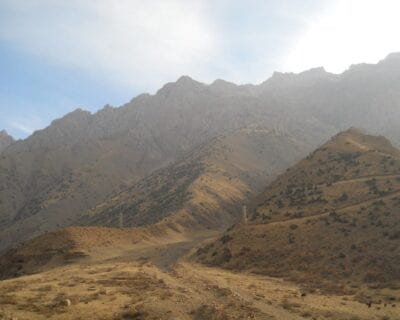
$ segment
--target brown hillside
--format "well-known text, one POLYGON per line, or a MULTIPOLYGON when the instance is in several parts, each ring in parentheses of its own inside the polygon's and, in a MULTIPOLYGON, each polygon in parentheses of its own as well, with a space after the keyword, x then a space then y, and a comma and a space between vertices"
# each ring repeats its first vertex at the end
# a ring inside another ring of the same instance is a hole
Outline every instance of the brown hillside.
POLYGON ((161 222, 190 229, 197 228, 221 229, 230 225, 237 220, 241 205, 261 191, 267 181, 271 181, 277 174, 296 161, 308 147, 300 140, 274 130, 254 127, 237 130, 229 134, 221 136, 198 148, 186 157, 169 166, 158 171, 122 192, 115 195, 105 202, 93 208, 78 222, 87 225, 118 226, 120 214, 123 214, 124 226, 137 226, 161 222))
POLYGON ((288 278, 319 286, 323 283, 341 280, 349 281, 355 285, 365 283, 383 286, 396 286, 400 279, 400 222, 398 209, 400 204, 400 154, 385 138, 367 135, 356 129, 351 129, 334 137, 328 142, 276 179, 256 201, 249 215, 248 224, 242 222, 236 225, 218 241, 197 252, 199 259, 204 262, 229 268, 254 271, 259 273, 288 278))
POLYGON ((124 252, 139 248, 147 244, 168 243, 181 241, 185 236, 166 227, 154 226, 149 226, 144 228, 124 228, 120 229, 116 228, 92 227, 71 227, 57 231, 44 234, 22 244, 16 248, 9 251, 0 257, 0 278, 10 278, 26 274, 36 273, 48 270, 57 267, 74 263, 81 260, 88 261, 105 260, 120 255, 124 252))
POLYGON ((264 181, 271 180, 274 176, 299 158, 306 148, 301 141, 276 131, 259 128, 245 128, 214 139, 209 143, 203 145, 181 160, 155 173, 122 192, 115 195, 106 202, 95 207, 79 220, 80 224, 94 227, 69 228, 39 236, 8 252, 1 260, 0 274, 6 277, 28 273, 33 273, 53 267, 70 263, 79 258, 91 259, 98 254, 103 259, 110 255, 120 254, 119 246, 129 250, 135 250, 135 243, 145 243, 150 241, 173 242, 186 237, 197 230, 204 234, 206 229, 220 230, 236 221, 240 212, 241 204, 257 194, 262 188, 264 181), (100 226, 118 227, 121 212, 123 216, 123 221, 124 229, 103 228, 100 226))

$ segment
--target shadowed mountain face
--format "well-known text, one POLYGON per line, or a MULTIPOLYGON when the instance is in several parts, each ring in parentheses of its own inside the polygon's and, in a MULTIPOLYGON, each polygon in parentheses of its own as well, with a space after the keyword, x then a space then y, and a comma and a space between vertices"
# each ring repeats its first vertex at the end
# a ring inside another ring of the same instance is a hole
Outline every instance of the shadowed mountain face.
POLYGON ((197 252, 199 259, 204 262, 228 268, 249 270, 270 275, 289 278, 308 284, 332 283, 341 280, 350 281, 354 284, 364 283, 394 286, 400 278, 400 235, 400 222, 398 209, 400 198, 400 152, 392 146, 388 140, 380 136, 370 136, 356 129, 351 129, 334 137, 303 160, 280 176, 255 200, 246 225, 243 221, 237 224, 218 241, 197 252))
POLYGON ((1 130, 3 131, 0 131, 0 153, 6 148, 14 142, 14 139, 9 135, 8 134, 5 130, 1 130))
MULTIPOLYGON (((395 53, 376 65, 360 65, 352 67, 342 75, 332 75, 321 69, 315 69, 298 74, 276 74, 269 80, 257 86, 247 85, 241 87, 218 79, 209 86, 182 76, 177 82, 167 84, 154 95, 142 94, 120 108, 106 107, 93 115, 79 109, 54 122, 46 129, 36 132, 26 140, 13 143, 2 152, 0 163, 0 250, 15 243, 38 234, 77 223, 88 210, 104 202, 110 203, 109 198, 128 188, 141 188, 134 185, 158 170, 186 157, 199 147, 217 137, 242 128, 259 127, 277 131, 289 137, 296 137, 304 147, 302 156, 340 129, 353 124, 374 133, 384 134, 399 144, 400 131, 396 121, 399 117, 400 60, 395 53)), ((157 220, 166 214, 151 211, 139 215, 131 214, 130 224, 135 225, 157 220), (147 213, 158 218, 143 218, 147 213)), ((292 155, 288 149, 288 160, 289 164, 292 155)))
POLYGON ((236 221, 241 211, 241 205, 260 192, 267 182, 271 181, 280 172, 300 158, 305 151, 309 148, 308 143, 297 138, 286 135, 276 131, 263 128, 246 128, 218 137, 199 147, 182 159, 166 167, 155 172, 129 188, 113 196, 107 201, 96 206, 79 220, 79 224, 107 226, 119 226, 119 216, 123 214, 124 226, 136 226, 152 224, 161 221, 174 228, 179 228, 183 227, 188 229, 203 228, 221 229, 227 227, 236 221))

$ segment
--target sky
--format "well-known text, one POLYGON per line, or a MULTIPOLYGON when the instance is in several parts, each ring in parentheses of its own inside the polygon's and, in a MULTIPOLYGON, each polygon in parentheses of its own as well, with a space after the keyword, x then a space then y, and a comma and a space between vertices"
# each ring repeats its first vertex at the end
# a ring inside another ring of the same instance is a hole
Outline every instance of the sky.
POLYGON ((78 108, 94 112, 106 105, 120 106, 142 92, 155 93, 163 84, 174 81, 183 74, 208 84, 217 78, 239 83, 259 83, 269 78, 274 71, 297 72, 320 66, 333 73, 341 73, 353 63, 376 63, 392 52, 400 51, 400 20, 397 16, 400 11, 400 1, 392 0, 178 0, 0 0, 0 129, 5 129, 16 138, 21 139, 50 124, 52 120, 78 108))

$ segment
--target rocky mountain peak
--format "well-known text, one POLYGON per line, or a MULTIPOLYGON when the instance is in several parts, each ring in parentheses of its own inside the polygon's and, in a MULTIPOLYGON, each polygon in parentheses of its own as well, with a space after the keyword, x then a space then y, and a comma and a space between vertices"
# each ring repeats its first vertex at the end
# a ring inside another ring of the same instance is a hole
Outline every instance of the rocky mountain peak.
POLYGON ((383 61, 390 62, 400 62, 400 52, 392 52, 394 53, 390 53, 383 61))
POLYGON ((237 88, 237 85, 233 83, 221 79, 217 79, 212 83, 210 84, 210 88, 216 91, 226 91, 233 90, 237 88))
POLYGON ((1 130, 0 133, 0 137, 9 136, 6 130, 1 130))
POLYGON ((179 77, 177 81, 174 83, 182 85, 183 84, 188 84, 191 85, 189 84, 199 83, 193 79, 189 76, 188 75, 184 75, 180 77, 179 77))
POLYGON ((8 134, 7 131, 3 130, 1 130, 0 133, 0 152, 6 148, 12 143, 14 142, 14 141, 13 137, 8 134))
POLYGON ((157 95, 159 95, 168 96, 172 94, 176 94, 180 95, 203 89, 206 86, 202 83, 197 81, 186 75, 184 75, 179 78, 176 82, 172 82, 165 84, 159 91, 158 89, 157 95))
POLYGON ((88 111, 84 110, 80 108, 78 108, 64 116, 64 119, 68 118, 69 119, 78 119, 82 117, 86 117, 92 114, 88 111))
POLYGON ((316 82, 322 80, 327 79, 333 76, 332 74, 328 72, 322 67, 317 67, 304 71, 300 73, 292 73, 294 72, 284 73, 275 71, 272 76, 272 77, 267 80, 260 85, 264 87, 273 86, 289 86, 293 85, 300 86, 307 86, 312 85, 316 82))
POLYGON ((340 133, 335 136, 327 143, 321 148, 324 149, 328 148, 333 149, 336 151, 340 150, 345 151, 363 152, 368 151, 374 150, 382 153, 399 156, 399 151, 393 147, 391 143, 386 137, 380 136, 369 135, 365 130, 353 127, 352 127, 347 130, 340 133))

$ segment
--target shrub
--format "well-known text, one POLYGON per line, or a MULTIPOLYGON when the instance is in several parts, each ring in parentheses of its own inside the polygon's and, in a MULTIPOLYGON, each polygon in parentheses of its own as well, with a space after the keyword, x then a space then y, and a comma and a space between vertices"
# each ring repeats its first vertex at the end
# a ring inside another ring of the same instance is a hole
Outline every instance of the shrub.
POLYGON ((228 248, 224 248, 223 252, 221 257, 223 262, 228 262, 232 259, 232 255, 230 250, 228 248))
POLYGON ((230 235, 226 234, 228 235, 223 235, 225 236, 221 237, 220 241, 224 244, 225 244, 232 240, 233 239, 230 235))

